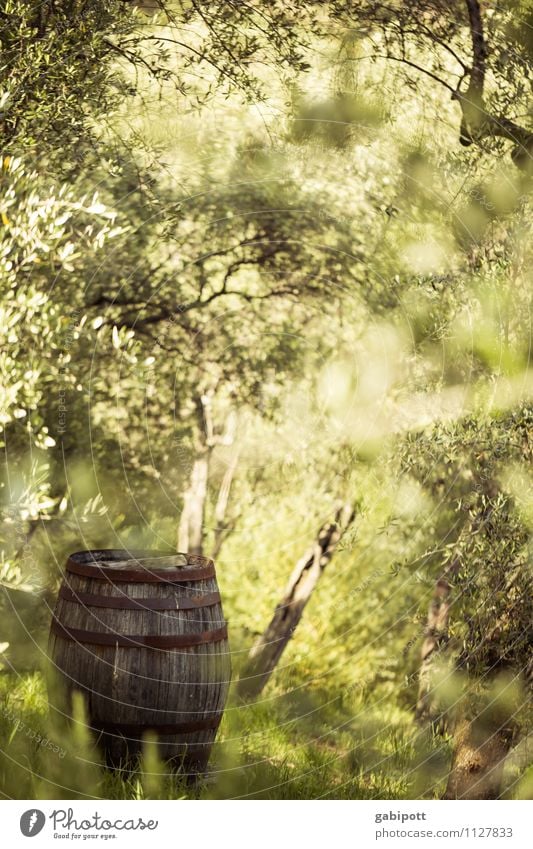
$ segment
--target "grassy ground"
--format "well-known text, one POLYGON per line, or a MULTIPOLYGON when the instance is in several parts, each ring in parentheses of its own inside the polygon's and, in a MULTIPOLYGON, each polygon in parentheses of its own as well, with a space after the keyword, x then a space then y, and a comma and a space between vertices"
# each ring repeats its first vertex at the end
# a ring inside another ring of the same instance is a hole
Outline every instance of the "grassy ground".
MULTIPOLYGON (((451 741, 419 728, 413 721, 421 640, 427 607, 433 588, 431 579, 409 568, 394 568, 398 550, 413 558, 425 539, 412 532, 409 552, 405 540, 408 515, 401 524, 389 521, 387 499, 371 496, 375 509, 358 520, 355 534, 326 570, 276 671, 258 703, 243 707, 230 697, 206 781, 193 787, 166 772, 153 741, 147 741, 142 762, 134 772, 111 772, 102 766, 100 756, 83 723, 83 705, 70 725, 49 709, 42 664, 50 614, 41 598, 18 595, 4 614, 4 631, 13 637, 10 663, 0 674, 0 791, 8 798, 229 798, 302 799, 334 798, 385 799, 440 798, 444 789, 451 756, 451 741)), ((292 541, 285 549, 257 529, 252 520, 226 548, 217 568, 230 634, 235 679, 257 634, 265 628, 296 559, 307 546, 318 517, 305 518, 307 505, 292 501, 282 538, 292 541)), ((533 778, 526 744, 511 762, 506 770, 504 797, 527 798, 533 791, 533 778)))
MULTIPOLYGON (((155 741, 147 740, 142 761, 133 772, 110 771, 101 765, 100 756, 84 726, 82 712, 70 726, 49 716, 43 675, 35 673, 19 677, 5 673, 0 679, 0 743, 3 753, 0 769, 0 788, 5 798, 97 798, 136 799, 159 798, 363 799, 439 798, 443 790, 450 757, 449 741, 415 729, 410 711, 382 703, 370 695, 353 703, 355 710, 347 711, 336 699, 326 705, 326 692, 321 703, 304 695, 297 699, 275 692, 273 698, 248 708, 237 708, 230 704, 214 751, 207 780, 193 787, 169 773, 158 759, 155 741)), ((524 769, 524 752, 506 769, 506 798, 529 798, 533 774, 524 769)))
POLYGON ((68 725, 49 716, 44 676, 34 673, 18 677, 5 673, 0 680, 1 787, 5 796, 23 798, 236 798, 411 798, 422 793, 431 798, 439 794, 448 759, 447 744, 416 733, 408 711, 361 701, 355 713, 349 713, 339 699, 319 702, 319 694, 285 697, 278 693, 258 705, 242 708, 229 706, 213 756, 207 781, 192 789, 169 775, 158 760, 155 742, 147 740, 143 761, 134 773, 112 772, 102 767, 98 753, 81 721, 68 725))

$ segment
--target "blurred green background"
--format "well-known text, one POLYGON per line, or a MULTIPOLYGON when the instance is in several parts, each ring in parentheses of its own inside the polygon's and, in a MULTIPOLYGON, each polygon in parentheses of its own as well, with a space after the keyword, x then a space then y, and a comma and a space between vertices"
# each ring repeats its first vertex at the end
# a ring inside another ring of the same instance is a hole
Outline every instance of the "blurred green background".
POLYGON ((487 756, 498 779, 492 797, 531 797, 531 534, 533 526, 531 319, 531 2, 443 3, 180 2, 133 4, 106 0, 8 1, 0 23, 0 122, 3 140, 0 175, 0 373, 1 472, 0 791, 7 798, 441 798, 465 745, 457 730, 469 722, 474 760, 485 731, 503 748, 487 756), (355 520, 345 532, 265 690, 253 703, 231 696, 206 781, 193 789, 161 765, 152 739, 136 773, 107 772, 85 728, 81 701, 72 724, 58 715, 44 685, 48 625, 67 554, 80 549, 132 547, 193 551, 215 557, 237 677, 281 598, 292 570, 341 503, 355 506, 355 520), (471 15, 481 13, 486 54, 476 52, 471 15))

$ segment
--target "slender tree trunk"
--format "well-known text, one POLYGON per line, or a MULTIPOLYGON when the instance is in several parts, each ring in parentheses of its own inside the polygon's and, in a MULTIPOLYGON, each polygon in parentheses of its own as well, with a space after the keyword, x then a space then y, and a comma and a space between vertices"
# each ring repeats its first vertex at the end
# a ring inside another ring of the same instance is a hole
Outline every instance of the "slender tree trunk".
POLYGON ((472 719, 463 717, 458 721, 454 734, 454 749, 451 768, 444 799, 497 799, 501 793, 501 785, 505 759, 511 748, 514 730, 504 721, 488 716, 484 713, 472 719))
POLYGON ((439 705, 438 694, 435 690, 435 671, 438 659, 448 644, 448 629, 450 609, 452 601, 452 584, 459 568, 459 562, 456 557, 444 571, 436 583, 433 597, 429 607, 424 639, 421 651, 421 663, 419 673, 419 687, 415 715, 416 720, 422 722, 431 722, 437 732, 443 733, 446 725, 446 719, 439 705))
POLYGON ((211 556, 215 560, 218 556, 222 546, 228 536, 234 528, 235 522, 226 520, 226 515, 232 483, 238 464, 239 456, 239 452, 235 451, 228 465, 220 487, 216 504, 214 517, 215 521, 215 525, 213 549, 211 556))
POLYGON ((302 617, 303 611, 320 577, 333 555, 344 532, 352 522, 355 516, 353 507, 345 505, 337 509, 334 520, 321 528, 314 543, 305 555, 298 561, 290 579, 283 598, 277 606, 269 626, 253 648, 241 675, 237 690, 239 696, 243 699, 251 699, 256 697, 262 692, 302 617))
MULTIPOLYGON (((211 461, 214 449, 219 445, 232 445, 235 439, 237 418, 233 411, 228 415, 221 433, 216 431, 212 408, 215 389, 211 389, 195 398, 196 433, 193 440, 195 455, 187 488, 184 495, 184 503, 178 527, 177 542, 177 549, 182 552, 202 555, 204 551, 205 523, 211 461)), ((220 491, 216 509, 216 516, 221 516, 223 524, 231 484, 237 461, 237 456, 234 463, 229 466, 220 491)), ((217 548, 217 554, 223 540, 220 540, 217 548)))
MULTIPOLYGON (((421 663, 419 675, 419 687, 415 717, 420 722, 431 722, 435 731, 439 733, 445 733, 447 725, 447 716, 441 705, 436 679, 436 675, 439 659, 443 660, 443 655, 448 643, 449 635, 448 629, 451 607, 465 591, 466 585, 459 586, 459 592, 452 596, 461 565, 460 551, 466 541, 484 531, 491 514, 490 506, 486 506, 479 514, 468 521, 462 528, 457 541, 455 554, 437 581, 432 601, 429 608, 424 640, 421 651, 421 663)), ((481 488, 488 504, 499 495, 500 489, 498 481, 480 474, 474 476, 473 483, 477 488, 481 488)))
POLYGON ((211 449, 205 446, 202 451, 197 455, 193 463, 189 484, 184 497, 184 504, 179 523, 177 547, 180 552, 203 555, 204 522, 208 488, 209 472, 211 449))

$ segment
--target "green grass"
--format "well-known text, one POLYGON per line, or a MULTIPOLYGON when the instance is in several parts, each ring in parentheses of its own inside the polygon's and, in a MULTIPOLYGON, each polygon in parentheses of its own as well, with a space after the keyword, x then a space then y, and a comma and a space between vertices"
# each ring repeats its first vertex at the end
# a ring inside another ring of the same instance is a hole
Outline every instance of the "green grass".
MULTIPOLYGON (((390 566, 398 546, 394 525, 389 535, 372 537, 362 522, 354 545, 339 553, 324 575, 258 704, 242 705, 230 697, 205 782, 192 786, 160 764, 154 742, 146 742, 143 759, 132 772, 107 770, 84 724, 83 705, 79 705, 72 723, 50 708, 43 674, 28 669, 39 665, 39 646, 44 651, 49 618, 38 613, 39 601, 22 618, 24 626, 11 657, 11 669, 0 672, 0 792, 9 798, 73 798, 136 799, 152 798, 355 799, 439 799, 444 789, 451 758, 451 742, 416 726, 413 718, 421 635, 417 612, 426 610, 431 589, 407 572, 391 573, 390 566), (17 661, 27 658, 25 667, 17 661)), ((257 633, 265 626, 302 545, 301 541, 274 559, 267 550, 260 556, 251 534, 248 548, 241 535, 237 557, 230 544, 218 572, 230 630, 235 679, 257 633), (243 561, 254 565, 243 569, 243 561)), ((531 793, 532 779, 527 752, 506 767, 505 798, 527 798, 531 793)), ((294 528, 287 528, 287 539, 297 535, 294 528)))
MULTIPOLYGON (((274 681, 259 703, 242 706, 230 700, 212 755, 207 779, 192 786, 160 762, 154 740, 146 740, 142 759, 133 770, 107 770, 84 722, 83 704, 77 703, 73 722, 57 716, 49 707, 44 677, 38 672, 17 676, 10 672, 0 675, 0 792, 7 798, 64 799, 221 799, 240 798, 263 799, 439 799, 445 786, 451 755, 450 741, 415 726, 411 708, 399 706, 391 696, 390 685, 335 698, 327 688, 284 690, 279 680, 274 681)), ((526 740, 509 762, 505 774, 505 798, 530 798, 532 777, 527 758, 530 741, 526 740)))
MULTIPOLYGON (((423 625, 434 584, 408 569, 391 570, 399 550, 405 551, 404 528, 389 521, 390 506, 386 495, 372 494, 372 509, 358 521, 356 534, 328 567, 258 704, 239 705, 231 695, 211 758, 207 780, 192 787, 158 761, 156 746, 148 740, 142 761, 133 772, 111 771, 103 767, 100 755, 84 725, 83 706, 79 704, 72 724, 50 708, 44 678, 38 668, 45 651, 49 614, 40 598, 14 599, 9 620, 5 618, 6 633, 13 634, 9 657, 11 668, 0 672, 0 792, 11 798, 73 798, 140 799, 146 798, 373 799, 441 798, 451 760, 451 741, 418 727, 413 717, 423 625)), ((218 576, 229 626, 235 679, 257 634, 264 630, 291 570, 317 523, 317 517, 306 518, 305 498, 299 505, 293 497, 282 537, 295 542, 275 554, 267 538, 259 546, 253 515, 235 540, 231 537, 218 564, 218 576)), ((527 798, 532 792, 527 750, 506 767, 505 798, 527 798)), ((421 543, 413 533, 409 555, 416 555, 421 543)))
POLYGON ((356 712, 348 713, 339 700, 321 708, 326 692, 303 697, 285 696, 275 689, 263 703, 245 707, 229 706, 214 751, 207 780, 192 788, 170 773, 158 759, 153 741, 146 742, 142 762, 131 772, 111 771, 102 766, 100 756, 84 725, 81 705, 72 724, 53 716, 49 710, 43 677, 38 672, 20 677, 4 673, 0 679, 0 743, 3 753, 0 770, 1 793, 10 798, 94 798, 129 799, 160 798, 251 798, 274 799, 323 798, 400 799, 417 795, 421 771, 434 777, 432 796, 437 795, 447 765, 446 747, 434 741, 417 739, 409 713, 393 707, 380 709, 359 702, 356 712))

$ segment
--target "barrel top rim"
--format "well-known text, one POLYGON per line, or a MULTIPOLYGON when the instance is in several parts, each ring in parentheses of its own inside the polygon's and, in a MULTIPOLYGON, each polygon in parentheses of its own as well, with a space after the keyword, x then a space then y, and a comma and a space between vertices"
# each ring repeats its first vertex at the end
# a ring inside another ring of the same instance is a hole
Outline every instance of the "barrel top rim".
POLYGON ((114 567, 105 563, 114 562, 128 561, 127 572, 136 572, 140 574, 152 573, 156 574, 167 575, 171 569, 177 570, 185 576, 189 570, 199 569, 197 567, 213 568, 215 564, 213 560, 202 555, 154 550, 124 549, 91 549, 81 550, 70 554, 67 559, 67 565, 80 566, 96 567, 103 572, 108 572, 110 576, 116 573, 114 567), (141 560, 149 560, 153 561, 159 558, 169 559, 173 557, 182 557, 186 558, 187 563, 174 566, 164 566, 158 569, 152 562, 149 567, 143 565, 141 560))

